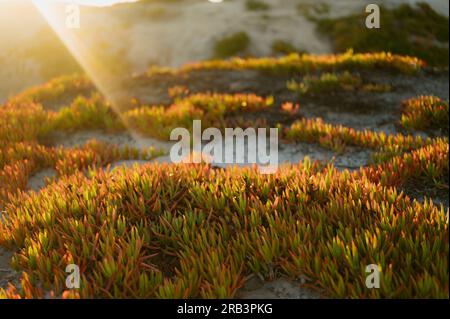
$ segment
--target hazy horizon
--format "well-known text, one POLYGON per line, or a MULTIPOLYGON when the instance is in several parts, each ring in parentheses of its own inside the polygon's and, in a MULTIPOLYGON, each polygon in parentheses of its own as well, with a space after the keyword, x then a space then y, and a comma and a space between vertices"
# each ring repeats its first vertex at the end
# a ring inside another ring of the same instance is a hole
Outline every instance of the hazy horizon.
POLYGON ((136 2, 140 0, 18 0, 0 0, 0 4, 3 3, 11 3, 24 2, 22 3, 29 2, 37 1, 42 2, 42 1, 49 2, 56 2, 54 3, 61 2, 74 3, 82 5, 95 6, 108 6, 120 3, 127 3, 136 2))

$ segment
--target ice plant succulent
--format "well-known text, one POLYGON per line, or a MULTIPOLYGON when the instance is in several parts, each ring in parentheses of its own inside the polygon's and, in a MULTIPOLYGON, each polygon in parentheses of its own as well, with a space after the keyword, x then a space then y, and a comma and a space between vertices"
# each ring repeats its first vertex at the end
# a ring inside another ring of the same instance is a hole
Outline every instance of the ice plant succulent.
MULTIPOLYGON (((0 225, 2 246, 16 245, 20 248, 14 259, 14 264, 27 273, 26 286, 30 288, 29 297, 42 295, 39 283, 57 295, 62 293, 65 274, 62 267, 70 262, 80 266, 83 275, 80 297, 160 297, 164 298, 233 297, 247 274, 256 273, 271 279, 281 273, 293 277, 305 274, 330 297, 448 297, 448 213, 428 200, 423 204, 413 201, 391 186, 401 186, 402 179, 394 178, 396 171, 382 169, 388 177, 378 178, 370 170, 350 175, 346 172, 339 172, 331 166, 324 168, 307 162, 283 170, 274 176, 262 176, 252 169, 213 170, 209 165, 184 166, 152 164, 132 170, 121 170, 110 173, 99 171, 89 178, 76 174, 62 179, 39 193, 22 194, 12 199, 5 209, 16 212, 0 225), (383 270, 383 290, 364 290, 364 266, 371 263, 380 264, 383 270), (417 238, 434 238, 421 243, 422 249, 418 247, 417 238), (429 260, 418 264, 412 260, 429 260)), ((421 165, 421 155, 402 159, 410 165, 402 177, 419 172, 412 165, 421 165)), ((448 143, 440 152, 447 155, 447 164, 437 174, 448 172, 448 143)), ((445 161, 440 156, 429 158, 441 168, 445 161)))
POLYGON ((289 90, 299 93, 300 95, 313 94, 319 94, 325 92, 329 93, 334 92, 364 91, 369 92, 384 92, 389 91, 392 89, 390 85, 385 84, 365 83, 359 74, 353 74, 347 71, 340 73, 324 73, 320 75, 305 75, 300 82, 292 80, 287 83, 287 86, 289 90))
POLYGON ((407 129, 431 131, 436 131, 442 134, 448 134, 449 128, 449 102, 434 96, 422 96, 406 100, 403 104, 403 109, 401 121, 402 126, 407 129))
MULTIPOLYGON (((207 61, 188 64, 183 67, 178 71, 162 70, 164 72, 189 72, 197 70, 206 70, 210 69, 221 70, 250 70, 265 71, 279 73, 297 73, 304 74, 313 71, 326 71, 343 70, 355 68, 360 69, 384 69, 402 73, 411 74, 416 72, 423 68, 425 64, 423 61, 414 57, 396 55, 384 52, 374 53, 355 53, 351 50, 344 53, 332 55, 312 55, 295 53, 279 58, 233 58, 229 60, 221 60, 207 61)), ((153 68, 147 73, 150 75, 159 72, 158 69, 153 68)))
MULTIPOLYGON (((279 107, 274 98, 247 94, 193 93, 184 87, 174 87, 170 92, 172 105, 145 105, 131 102, 131 107, 122 113, 113 113, 111 104, 98 94, 91 92, 91 83, 82 77, 59 79, 21 94, 0 107, 0 209, 5 212, 0 221, 0 246, 14 248, 13 267, 22 272, 20 285, 0 291, 0 298, 42 298, 46 296, 75 298, 233 298, 251 274, 271 280, 283 275, 293 279, 303 276, 309 279, 307 284, 327 297, 362 298, 448 298, 448 258, 449 254, 448 209, 427 197, 420 201, 408 195, 408 184, 419 181, 437 189, 448 189, 448 138, 384 133, 329 124, 320 119, 303 118, 299 104, 286 101, 279 107), (281 125, 284 140, 294 143, 303 142, 319 144, 343 153, 348 145, 375 151, 373 163, 354 171, 340 171, 330 163, 312 162, 307 158, 299 163, 282 167, 274 175, 261 175, 256 167, 219 169, 206 163, 181 165, 150 163, 145 165, 109 170, 108 165, 119 160, 134 159, 150 160, 162 153, 154 149, 123 148, 94 140, 75 148, 51 146, 52 131, 72 132, 96 128, 107 132, 130 129, 167 141, 171 129, 180 126, 190 128, 193 120, 201 120, 205 124, 222 128, 231 123, 264 124, 264 119, 252 120, 252 116, 262 111, 274 114, 278 109, 288 124, 281 125), (57 174, 39 191, 28 191, 29 177, 45 168, 53 168, 57 174), (367 289, 365 267, 376 263, 381 269, 381 289, 367 289), (66 288, 66 267, 70 263, 80 267, 81 285, 79 291, 66 288), (54 103, 61 104, 62 108, 53 108, 54 103)), ((314 56, 294 54, 283 58, 257 58, 204 62, 187 66, 181 72, 203 69, 247 69, 303 75, 315 72, 345 74, 355 69, 383 69, 404 73, 413 73, 422 69, 423 63, 415 58, 382 53, 358 54, 348 52, 341 55, 314 56)), ((436 125, 448 128, 448 122, 442 121, 449 104, 433 97, 421 97, 405 102, 402 122, 407 128, 420 129, 436 125)))

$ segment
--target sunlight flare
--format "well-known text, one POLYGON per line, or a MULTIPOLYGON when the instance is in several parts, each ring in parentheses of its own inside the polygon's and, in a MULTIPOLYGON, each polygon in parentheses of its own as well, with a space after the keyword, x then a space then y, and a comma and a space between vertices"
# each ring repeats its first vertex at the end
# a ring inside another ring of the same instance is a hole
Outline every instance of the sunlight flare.
MULTIPOLYGON (((123 119, 122 112, 120 108, 123 102, 124 97, 120 89, 120 85, 118 79, 114 77, 109 68, 110 66, 103 63, 101 59, 93 53, 91 48, 84 42, 80 34, 77 34, 77 30, 66 27, 65 5, 51 1, 33 0, 32 2, 62 42, 97 88, 111 104, 113 109, 122 121, 133 138, 137 141, 140 146, 144 146, 143 138, 138 135, 133 129, 129 127, 123 119)), ((98 1, 97 4, 109 2, 112 1, 98 1)))

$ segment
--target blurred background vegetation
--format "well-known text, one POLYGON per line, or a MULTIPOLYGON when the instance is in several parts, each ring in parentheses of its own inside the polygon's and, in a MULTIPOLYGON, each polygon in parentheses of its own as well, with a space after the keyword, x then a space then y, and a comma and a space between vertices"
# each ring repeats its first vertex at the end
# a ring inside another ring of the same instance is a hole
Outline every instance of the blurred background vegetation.
POLYGON ((343 52, 350 48, 357 52, 389 51, 393 53, 416 56, 426 61, 433 66, 448 66, 449 60, 449 50, 448 46, 449 36, 449 18, 436 13, 427 3, 419 3, 415 8, 408 5, 402 5, 394 9, 381 8, 381 28, 375 31, 364 27, 366 13, 335 19, 316 19, 318 26, 318 31, 331 39, 336 52, 343 52))
MULTIPOLYGON (((356 52, 369 52, 388 51, 399 54, 415 56, 425 60, 430 66, 448 67, 449 18, 447 13, 437 12, 427 3, 381 6, 381 29, 368 29, 364 26, 367 13, 363 9, 336 16, 334 6, 339 4, 328 1, 294 1, 290 3, 282 2, 284 12, 280 10, 281 2, 274 0, 226 0, 220 5, 235 6, 236 14, 249 23, 235 23, 228 17, 219 22, 215 22, 221 10, 207 17, 212 25, 204 25, 202 33, 188 25, 183 25, 183 42, 191 31, 191 51, 196 53, 192 60, 224 58, 237 56, 272 55, 276 56, 293 53, 318 53, 317 46, 300 43, 311 36, 331 52, 337 53, 352 49, 356 52), (225 23, 230 27, 219 29, 224 31, 211 35, 209 28, 215 23, 225 23), (305 30, 305 22, 309 27, 312 31, 305 30)), ((117 5, 105 8, 83 8, 82 15, 87 27, 80 29, 80 37, 90 38, 88 44, 94 54, 107 65, 112 74, 120 75, 143 71, 150 65, 161 65, 180 56, 179 47, 170 47, 172 39, 163 36, 157 37, 156 27, 164 31, 177 24, 187 8, 199 8, 199 18, 205 18, 209 11, 201 11, 209 4, 205 1, 169 0, 142 0, 135 3, 117 5), (138 59, 136 54, 130 54, 137 40, 142 42, 140 52, 144 58, 138 59), (107 27, 101 22, 91 24, 102 12, 111 22, 107 27), (148 44, 145 36, 135 36, 149 33, 148 44)), ((79 65, 48 25, 43 22, 39 25, 23 24, 35 33, 17 45, 8 48, 9 38, 4 37, 12 32, 4 20, 0 25, 0 38, 6 46, 0 53, 0 80, 10 78, 11 74, 24 77, 21 81, 10 81, 0 92, 0 101, 8 94, 17 93, 21 82, 25 86, 45 81, 55 77, 80 71, 79 65)), ((30 21, 32 15, 40 16, 36 13, 27 13, 30 21)), ((6 17, 5 10, 0 3, 0 9, 6 17)))

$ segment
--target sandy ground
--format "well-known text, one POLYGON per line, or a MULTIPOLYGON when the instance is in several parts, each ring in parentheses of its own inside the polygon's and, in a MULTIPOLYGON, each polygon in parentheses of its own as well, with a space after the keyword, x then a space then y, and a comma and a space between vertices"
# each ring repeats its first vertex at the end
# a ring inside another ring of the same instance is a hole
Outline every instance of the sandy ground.
POLYGON ((27 186, 29 190, 38 191, 46 186, 46 181, 47 179, 51 180, 57 176, 57 172, 53 169, 49 168, 40 171, 29 178, 27 186))
MULTIPOLYGON (((342 154, 337 154, 318 145, 305 143, 293 144, 280 143, 278 152, 280 165, 292 163, 297 163, 302 160, 307 156, 312 160, 329 161, 335 158, 335 164, 338 168, 345 169, 356 169, 369 163, 371 153, 366 150, 360 150, 356 148, 349 148, 342 154)), ((54 146, 62 146, 68 148, 80 146, 93 139, 119 146, 119 147, 130 146, 142 149, 152 147, 162 150, 167 154, 157 158, 153 161, 170 163, 170 150, 175 142, 166 142, 155 139, 128 133, 107 134, 101 131, 82 131, 71 134, 57 133, 53 136, 54 146)), ((246 153, 256 153, 256 146, 249 147, 247 139, 243 136, 238 136, 235 141, 235 148, 229 139, 224 139, 222 150, 223 154, 228 154, 232 153, 236 156, 236 149, 243 147, 246 153)), ((52 170, 46 170, 32 177, 34 187, 41 188, 43 185, 42 180, 46 177, 54 177, 52 170)), ((136 164, 144 164, 148 161, 119 161, 111 166, 116 167, 122 164, 129 166, 136 164)), ((248 156, 238 158, 240 162, 243 162, 241 166, 253 165, 249 162, 248 156)), ((230 166, 227 164, 216 164, 213 166, 222 167, 230 166)), ((201 145, 205 146, 206 142, 201 145)))
MULTIPOLYGON (((249 11, 245 9, 245 1, 226 1, 216 4, 203 0, 192 0, 177 4, 165 3, 157 3, 142 7, 137 15, 134 5, 115 6, 110 9, 86 13, 85 22, 88 27, 104 24, 106 20, 108 25, 122 25, 125 30, 114 37, 122 37, 121 42, 131 44, 127 51, 127 56, 137 72, 147 68, 149 64, 172 66, 179 66, 187 62, 211 58, 214 43, 226 35, 241 31, 247 32, 251 39, 250 50, 246 53, 257 56, 263 56, 272 54, 271 46, 274 40, 284 40, 305 51, 316 54, 332 52, 332 48, 327 40, 317 35, 314 24, 296 10, 297 4, 316 5, 324 2, 330 7, 330 11, 322 16, 327 17, 337 17, 364 11, 367 4, 376 3, 391 7, 404 3, 414 4, 421 1, 395 0, 384 1, 324 0, 320 1, 310 0, 287 1, 283 0, 265 0, 271 7, 266 11, 249 11), (126 19, 132 16, 136 17, 133 23, 126 19)), ((448 15, 449 2, 445 0, 427 1, 440 13, 448 15)))
POLYGON ((66 148, 70 148, 82 146, 90 140, 94 139, 98 141, 116 145, 120 147, 129 146, 142 149, 152 147, 168 151, 173 143, 161 141, 153 138, 139 136, 138 134, 124 133, 107 134, 99 130, 94 130, 92 131, 81 131, 68 134, 60 132, 56 132, 52 134, 53 146, 62 146, 66 148))
POLYGON ((302 285, 306 282, 303 280, 296 281, 284 278, 272 281, 265 282, 254 276, 252 279, 248 280, 244 286, 237 292, 236 298, 241 299, 320 299, 325 297, 319 293, 311 289, 305 287, 302 285))
POLYGON ((7 288, 8 284, 9 283, 13 283, 17 284, 19 280, 19 274, 11 268, 10 264, 13 253, 9 251, 5 251, 4 249, 0 247, 0 288, 5 289, 7 288))
MULTIPOLYGON (((295 3, 288 1, 273 1, 273 8, 266 13, 245 11, 244 6, 244 1, 226 1, 221 4, 212 4, 202 0, 184 8, 176 9, 176 22, 168 23, 154 23, 153 27, 148 26, 149 22, 142 22, 137 24, 130 29, 133 39, 133 45, 129 53, 130 60, 137 61, 137 57, 145 57, 141 63, 145 61, 174 66, 178 66, 188 61, 208 59, 213 55, 212 48, 214 43, 225 35, 243 31, 247 32, 251 39, 251 45, 248 54, 255 55, 270 55, 273 41, 279 39, 287 41, 299 48, 314 53, 324 53, 332 51, 330 45, 317 37, 314 31, 314 25, 303 16, 296 13, 295 3), (153 50, 148 50, 148 46, 143 43, 148 43, 153 50), (168 52, 161 57, 160 52, 168 52)), ((169 4, 165 4, 162 10, 172 10, 169 4)), ((136 65, 142 68, 146 64, 136 65)))

